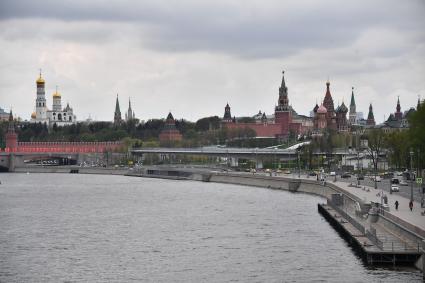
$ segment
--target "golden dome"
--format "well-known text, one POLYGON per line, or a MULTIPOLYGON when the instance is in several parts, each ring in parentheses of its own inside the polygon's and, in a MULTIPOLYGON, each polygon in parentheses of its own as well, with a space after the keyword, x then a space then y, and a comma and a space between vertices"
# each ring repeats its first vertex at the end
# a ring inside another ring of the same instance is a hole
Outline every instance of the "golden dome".
POLYGON ((34 119, 36 118, 36 114, 34 111, 31 115, 31 118, 34 119))
POLYGON ((45 83, 45 80, 42 78, 41 73, 40 75, 36 82, 37 84, 44 83, 45 83))
POLYGON ((55 94, 54 92, 53 94, 53 98, 60 98, 61 96, 61 94, 56 90, 55 94))

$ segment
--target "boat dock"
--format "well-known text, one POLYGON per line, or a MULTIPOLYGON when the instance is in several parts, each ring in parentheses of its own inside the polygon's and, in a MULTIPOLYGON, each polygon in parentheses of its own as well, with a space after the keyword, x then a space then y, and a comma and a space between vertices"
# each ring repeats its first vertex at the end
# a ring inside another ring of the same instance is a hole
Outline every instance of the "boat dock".
POLYGON ((336 207, 329 200, 327 204, 318 204, 318 211, 341 235, 366 262, 371 265, 391 265, 396 266, 401 265, 410 266, 414 266, 422 255, 421 250, 421 242, 399 237, 379 223, 368 224, 368 220, 360 221, 350 215, 337 206, 336 207))

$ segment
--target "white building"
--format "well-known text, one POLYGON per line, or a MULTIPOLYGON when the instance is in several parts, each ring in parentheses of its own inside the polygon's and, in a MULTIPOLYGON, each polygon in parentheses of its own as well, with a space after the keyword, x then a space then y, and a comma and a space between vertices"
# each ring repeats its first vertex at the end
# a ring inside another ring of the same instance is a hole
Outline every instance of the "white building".
POLYGON ((39 77, 36 82, 37 86, 37 92, 35 112, 32 113, 30 121, 34 123, 39 123, 39 122, 48 124, 49 127, 51 127, 55 124, 59 126, 74 124, 76 123, 76 117, 73 113, 73 109, 69 106, 68 102, 66 107, 62 109, 61 98, 61 94, 56 90, 53 94, 53 101, 52 110, 48 110, 47 106, 45 94, 45 80, 42 78, 41 71, 39 77))

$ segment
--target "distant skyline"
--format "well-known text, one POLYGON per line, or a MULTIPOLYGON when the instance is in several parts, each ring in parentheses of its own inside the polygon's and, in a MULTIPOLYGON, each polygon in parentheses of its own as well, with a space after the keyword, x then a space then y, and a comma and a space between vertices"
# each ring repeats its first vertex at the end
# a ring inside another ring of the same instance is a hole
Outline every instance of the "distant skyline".
POLYGON ((78 120, 86 120, 90 114, 93 119, 113 121, 116 96, 118 92, 122 114, 127 110, 129 96, 136 117, 142 120, 153 118, 165 118, 170 109, 176 119, 184 118, 193 121, 206 116, 223 115, 225 105, 229 102, 234 116, 252 116, 260 110, 272 115, 276 103, 283 69, 288 89, 290 103, 299 114, 308 115, 316 103, 324 98, 328 77, 335 106, 344 101, 348 106, 353 85, 358 111, 367 116, 368 104, 372 102, 376 121, 380 123, 394 111, 399 95, 403 112, 416 105, 419 95, 425 99, 425 1, 418 0, 406 1, 385 0, 369 1, 338 1, 334 0, 266 1, 160 1, 106 1, 2 0, 0 4, 0 72, 0 107, 8 109, 12 105, 14 113, 28 120, 35 107, 36 89, 35 81, 41 67, 46 83, 47 104, 51 109, 53 92, 58 85, 64 107, 68 101, 78 120))

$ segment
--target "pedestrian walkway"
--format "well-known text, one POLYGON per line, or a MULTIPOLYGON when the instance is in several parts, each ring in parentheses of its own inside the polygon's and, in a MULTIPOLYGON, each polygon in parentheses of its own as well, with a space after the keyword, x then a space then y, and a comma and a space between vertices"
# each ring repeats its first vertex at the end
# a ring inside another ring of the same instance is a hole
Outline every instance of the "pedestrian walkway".
MULTIPOLYGON (((410 212, 409 205, 410 199, 401 196, 396 193, 390 194, 384 192, 388 199, 388 204, 390 208, 390 213, 399 218, 409 223, 418 227, 423 230, 425 230, 425 216, 420 214, 425 210, 420 207, 420 203, 415 201, 413 206, 413 210, 410 212), (398 211, 395 208, 395 203, 396 199, 399 203, 398 211)), ((356 196, 361 199, 366 203, 374 202, 381 203, 381 197, 382 191, 375 189, 372 187, 365 187, 366 189, 362 186, 361 188, 353 186, 347 183, 338 181, 332 183, 341 188, 356 196)))
MULTIPOLYGON (((389 212, 395 216, 425 231, 425 216, 421 214, 425 209, 421 207, 420 202, 414 201, 413 209, 414 210, 410 211, 409 206, 410 199, 399 195, 396 193, 390 194, 384 191, 384 194, 388 197, 389 212), (395 208, 395 203, 396 199, 399 203, 398 211, 395 208)), ((365 203, 376 202, 381 204, 381 197, 382 191, 368 186, 363 186, 359 187, 353 186, 349 183, 339 181, 333 182, 335 181, 327 179, 327 183, 333 184, 346 191, 354 195, 360 199, 365 203)), ((311 180, 315 180, 310 177, 310 178, 305 175, 301 175, 300 179, 311 180)), ((281 176, 284 177, 299 178, 296 176, 287 175, 289 176, 281 176)))

